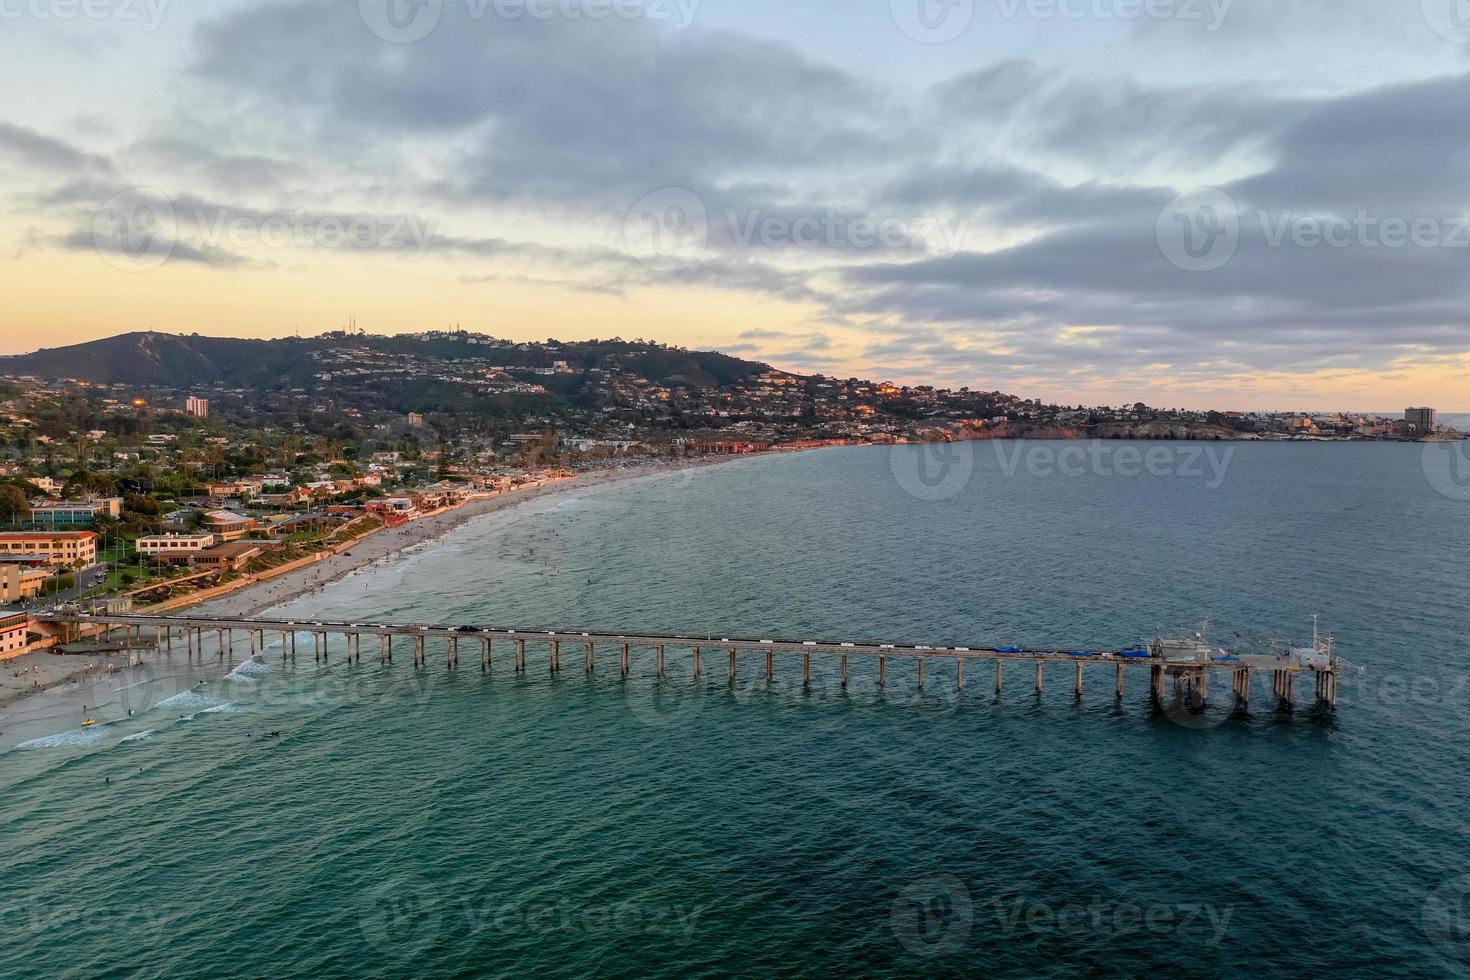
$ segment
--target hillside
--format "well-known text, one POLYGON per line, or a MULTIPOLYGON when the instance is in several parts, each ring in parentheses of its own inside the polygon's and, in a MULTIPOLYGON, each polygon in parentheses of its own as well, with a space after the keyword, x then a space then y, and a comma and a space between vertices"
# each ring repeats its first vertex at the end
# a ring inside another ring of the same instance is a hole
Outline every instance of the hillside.
POLYGON ((0 358, 0 375, 179 388, 218 383, 230 388, 275 388, 311 385, 317 355, 335 350, 369 350, 388 355, 408 356, 428 361, 482 361, 522 368, 549 367, 558 360, 566 361, 577 372, 615 367, 656 383, 706 389, 728 384, 766 372, 769 366, 722 354, 619 341, 557 342, 487 345, 484 340, 466 335, 443 335, 428 339, 412 336, 372 336, 332 334, 306 339, 246 340, 140 331, 77 345, 0 358))

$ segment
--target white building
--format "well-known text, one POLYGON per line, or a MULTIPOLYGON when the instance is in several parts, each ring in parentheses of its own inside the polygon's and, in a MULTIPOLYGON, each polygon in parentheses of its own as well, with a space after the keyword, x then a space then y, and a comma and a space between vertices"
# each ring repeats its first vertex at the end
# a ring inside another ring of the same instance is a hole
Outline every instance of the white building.
POLYGON ((203 533, 201 534, 167 534, 143 536, 136 540, 135 547, 138 554, 142 557, 157 559, 182 558, 191 556, 214 545, 216 540, 213 534, 203 533))

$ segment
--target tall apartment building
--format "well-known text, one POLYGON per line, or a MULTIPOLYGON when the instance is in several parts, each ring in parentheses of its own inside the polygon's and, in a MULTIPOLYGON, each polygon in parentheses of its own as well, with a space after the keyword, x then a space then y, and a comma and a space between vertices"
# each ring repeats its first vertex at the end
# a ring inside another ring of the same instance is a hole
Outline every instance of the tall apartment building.
POLYGON ((1405 413, 1405 422, 1411 433, 1418 435, 1429 435, 1435 431, 1436 423, 1436 411, 1432 408, 1408 408, 1405 413))

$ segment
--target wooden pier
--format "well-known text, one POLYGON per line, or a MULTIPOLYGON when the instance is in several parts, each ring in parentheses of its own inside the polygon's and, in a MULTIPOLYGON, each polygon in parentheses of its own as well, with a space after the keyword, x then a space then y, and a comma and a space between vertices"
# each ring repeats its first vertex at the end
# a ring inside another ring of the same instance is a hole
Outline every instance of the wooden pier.
POLYGON ((329 663, 329 637, 341 637, 347 663, 361 663, 361 638, 377 637, 379 664, 392 664, 395 639, 410 646, 415 669, 429 666, 429 640, 441 646, 445 668, 458 669, 461 645, 478 646, 481 671, 490 671, 496 649, 513 649, 516 673, 528 671, 528 643, 547 651, 546 665, 552 676, 561 672, 563 644, 582 649, 583 668, 589 676, 597 670, 597 649, 617 649, 621 676, 632 673, 632 648, 647 648, 655 651, 657 677, 666 676, 668 648, 688 650, 692 678, 702 677, 704 650, 719 649, 728 654, 728 677, 733 684, 739 677, 740 652, 762 653, 765 681, 776 681, 776 654, 801 654, 803 685, 811 684, 813 657, 831 658, 839 664, 842 687, 849 683, 851 657, 876 660, 879 687, 887 685, 890 661, 913 662, 919 689, 925 688, 928 661, 952 663, 957 688, 965 688, 967 674, 982 664, 992 667, 996 694, 1003 692, 1007 665, 1017 663, 1034 667, 1036 696, 1044 694, 1047 667, 1065 663, 1074 667, 1074 698, 1083 699, 1086 670, 1114 669, 1113 696, 1120 701, 1125 695, 1127 674, 1148 671, 1150 696, 1158 704, 1167 700, 1169 679, 1191 707, 1202 711, 1209 704, 1212 677, 1229 673, 1236 706, 1248 707, 1257 674, 1270 674, 1277 707, 1288 710, 1296 704, 1298 674, 1313 675, 1317 703, 1331 709, 1337 702, 1337 662, 1313 668, 1285 658, 1243 655, 1228 661, 1166 661, 1123 651, 1066 651, 803 640, 493 628, 468 625, 365 624, 334 622, 51 612, 34 616, 35 620, 64 625, 72 633, 99 636, 105 643, 119 629, 134 648, 147 645, 170 654, 181 647, 189 657, 226 657, 239 633, 247 637, 251 656, 263 656, 266 636, 280 636, 282 660, 294 660, 301 637, 308 637, 315 662, 329 663))

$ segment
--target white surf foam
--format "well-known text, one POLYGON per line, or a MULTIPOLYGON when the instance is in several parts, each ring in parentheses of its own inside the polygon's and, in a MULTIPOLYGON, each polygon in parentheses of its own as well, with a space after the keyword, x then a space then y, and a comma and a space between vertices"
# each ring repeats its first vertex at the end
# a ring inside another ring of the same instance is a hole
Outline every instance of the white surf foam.
POLYGON ((127 736, 120 740, 120 744, 143 741, 150 739, 157 734, 156 730, 148 730, 127 736))
POLYGON ((231 711, 236 707, 235 703, 216 698, 192 690, 180 693, 161 702, 157 708, 190 713, 189 717, 199 713, 209 712, 213 713, 231 711))
POLYGON ((27 750, 78 747, 94 744, 107 737, 103 728, 92 728, 67 731, 31 740, 17 746, 18 749, 27 750))
POLYGON ((254 681, 271 672, 272 668, 261 659, 251 658, 239 664, 225 676, 225 680, 236 681, 245 680, 254 681))

